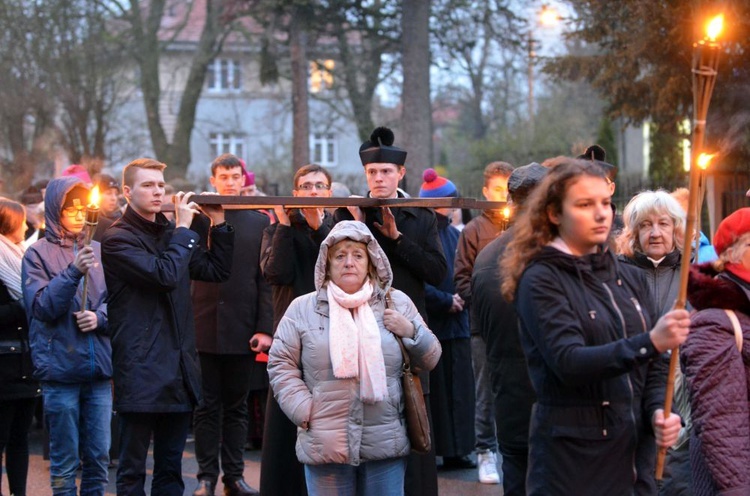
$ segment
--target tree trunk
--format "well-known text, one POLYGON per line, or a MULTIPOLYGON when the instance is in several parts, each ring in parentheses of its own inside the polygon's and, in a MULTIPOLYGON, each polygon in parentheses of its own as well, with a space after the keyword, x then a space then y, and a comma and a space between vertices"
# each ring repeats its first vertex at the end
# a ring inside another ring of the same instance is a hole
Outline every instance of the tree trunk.
POLYGON ((159 66, 159 56, 162 50, 158 35, 165 6, 165 0, 152 0, 144 28, 138 0, 131 0, 132 11, 130 20, 137 43, 135 55, 139 62, 141 70, 141 84, 149 130, 156 158, 168 165, 167 178, 185 177, 191 160, 190 143, 192 132, 195 124, 196 108, 202 92, 208 65, 221 49, 226 33, 226 24, 231 20, 222 18, 224 1, 220 0, 206 0, 205 23, 191 63, 186 83, 181 96, 175 132, 170 143, 162 124, 159 112, 159 104, 161 97, 159 66))
POLYGON ((407 164, 407 172, 402 187, 411 194, 416 194, 421 184, 422 172, 433 164, 432 155, 432 121, 430 95, 430 55, 429 36, 430 0, 410 0, 403 3, 402 28, 403 85, 402 96, 403 106, 401 119, 402 137, 395 144, 406 149, 408 153, 407 164))
POLYGON ((308 78, 308 64, 306 48, 307 40, 307 35, 302 25, 302 20, 298 18, 300 12, 296 10, 290 24, 290 49, 292 84, 292 108, 293 128, 292 151, 292 173, 305 164, 310 163, 310 153, 309 138, 310 134, 309 123, 308 78))
POLYGON ((374 128, 371 112, 373 95, 377 85, 381 62, 381 53, 375 50, 362 56, 363 60, 357 61, 357 54, 351 53, 347 31, 340 24, 337 34, 340 61, 346 89, 352 109, 352 116, 356 124, 360 140, 365 141, 369 138, 374 128), (363 88, 359 89, 362 83, 363 88))
POLYGON ((161 96, 159 65, 159 56, 161 49, 158 38, 158 33, 165 6, 165 0, 153 0, 150 4, 145 24, 139 0, 131 0, 130 22, 133 35, 133 42, 134 56, 139 63, 140 73, 140 88, 143 95, 146 117, 149 133, 156 158, 162 162, 168 159, 169 144, 161 120, 159 110, 159 103, 161 96))

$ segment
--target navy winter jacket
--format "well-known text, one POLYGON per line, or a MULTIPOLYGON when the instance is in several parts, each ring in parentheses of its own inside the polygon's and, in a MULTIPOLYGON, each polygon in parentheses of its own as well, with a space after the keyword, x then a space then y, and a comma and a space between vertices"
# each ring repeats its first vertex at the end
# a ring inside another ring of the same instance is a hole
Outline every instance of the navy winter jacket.
MULTIPOLYGON (((83 275, 72 263, 83 242, 83 234, 73 235, 62 228, 60 217, 65 197, 70 190, 83 183, 77 177, 63 177, 50 182, 45 195, 45 217, 46 225, 45 238, 38 241, 28 248, 22 262, 23 297, 29 324, 29 336, 35 377, 42 381, 77 383, 109 379, 112 374, 111 347, 107 329, 107 306, 105 302, 107 294, 101 263, 96 265, 89 271, 86 309, 96 312, 99 326, 93 331, 85 333, 79 330, 73 313, 81 310, 83 275)), ((91 242, 96 258, 101 261, 100 243, 91 242)))
POLYGON ((109 306, 114 365, 115 409, 121 412, 191 412, 201 399, 201 376, 197 357, 194 318, 191 300, 191 279, 212 282, 223 282, 229 278, 232 264, 235 230, 228 224, 212 227, 210 231, 210 252, 201 248, 198 233, 183 227, 177 228, 162 214, 157 214, 155 223, 147 220, 128 207, 123 216, 106 231, 102 242, 104 271, 110 294, 109 306))
POLYGON ((469 328, 468 312, 466 308, 460 312, 450 312, 453 301, 453 294, 457 293, 456 287, 453 280, 453 270, 458 242, 460 233, 456 228, 450 225, 448 218, 437 213, 438 232, 446 259, 448 271, 440 284, 436 286, 425 284, 426 307, 428 314, 428 321, 431 329, 439 340, 446 340, 470 337, 469 328))
POLYGON ((552 247, 545 247, 530 263, 520 280, 515 299, 521 326, 521 342, 527 358, 530 378, 537 395, 530 426, 527 490, 529 495, 608 494, 655 494, 656 488, 653 472, 655 449, 651 420, 653 413, 663 404, 666 379, 666 360, 654 347, 649 336, 655 318, 646 281, 637 269, 618 263, 609 251, 580 257, 566 254, 552 247))

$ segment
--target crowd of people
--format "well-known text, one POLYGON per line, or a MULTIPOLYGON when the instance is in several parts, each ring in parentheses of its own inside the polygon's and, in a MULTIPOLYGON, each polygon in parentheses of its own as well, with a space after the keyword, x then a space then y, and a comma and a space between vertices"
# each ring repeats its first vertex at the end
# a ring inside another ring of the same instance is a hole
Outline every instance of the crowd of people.
MULTIPOLYGON (((194 193, 177 191, 169 214, 163 163, 143 157, 124 166, 121 182, 103 173, 91 180, 83 166, 71 166, 59 177, 29 187, 15 200, 0 197, 0 443, 11 495, 27 495, 28 433, 39 402, 49 436, 50 484, 53 495, 103 495, 115 458, 117 495, 145 495, 147 455, 153 449, 152 495, 183 495, 182 458, 189 432, 193 432, 198 472, 194 496, 214 496, 220 477, 225 495, 437 495, 437 470, 476 469, 478 483, 503 485, 504 495, 629 494, 633 495, 750 494, 750 348, 743 343, 750 331, 750 208, 739 209, 721 222, 711 246, 706 235, 686 232, 686 191, 644 191, 631 198, 620 217, 612 203, 617 171, 596 144, 577 157, 559 157, 518 167, 497 160, 485 167, 482 193, 487 201, 506 202, 513 209, 489 209, 471 220, 449 208, 369 207, 233 210, 197 202, 194 193), (401 380, 406 356, 420 375, 433 445, 426 454, 411 449, 401 380), (693 246, 687 309, 674 309, 685 246, 693 246), (244 479, 243 452, 248 446, 261 449, 260 488, 251 488, 244 479), (672 412, 663 411, 670 349, 681 347, 672 412), (98 225, 86 221, 92 185, 102 192, 98 225), (654 473, 658 448, 668 449, 663 482, 658 485, 654 473)), ((407 151, 395 146, 392 130, 378 127, 359 150, 370 197, 385 199, 407 196, 398 186, 405 174, 407 151)), ((238 156, 223 154, 212 162, 210 182, 217 195, 258 194, 252 173, 238 156)), ((332 197, 333 177, 325 167, 309 163, 292 177, 295 198, 332 197)), ((418 194, 422 198, 458 197, 455 183, 428 168, 418 194)))

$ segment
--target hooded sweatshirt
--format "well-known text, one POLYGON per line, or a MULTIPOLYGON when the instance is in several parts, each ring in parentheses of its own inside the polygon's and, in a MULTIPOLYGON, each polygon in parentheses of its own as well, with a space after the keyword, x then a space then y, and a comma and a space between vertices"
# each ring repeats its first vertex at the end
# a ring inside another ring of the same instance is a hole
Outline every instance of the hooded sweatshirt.
MULTIPOLYGON (((85 186, 78 177, 68 176, 53 180, 48 185, 45 197, 45 216, 46 226, 45 237, 27 249, 22 264, 23 297, 29 324, 29 335, 35 377, 40 380, 67 383, 77 383, 109 379, 112 374, 111 347, 107 329, 107 307, 105 301, 107 294, 101 262, 89 270, 86 309, 97 313, 98 327, 92 332, 81 332, 73 313, 82 310, 82 289, 84 276, 73 264, 76 255, 83 246, 84 233, 75 235, 62 228, 61 214, 66 195, 76 186, 85 186)), ((100 243, 91 242, 97 260, 101 260, 100 243)))

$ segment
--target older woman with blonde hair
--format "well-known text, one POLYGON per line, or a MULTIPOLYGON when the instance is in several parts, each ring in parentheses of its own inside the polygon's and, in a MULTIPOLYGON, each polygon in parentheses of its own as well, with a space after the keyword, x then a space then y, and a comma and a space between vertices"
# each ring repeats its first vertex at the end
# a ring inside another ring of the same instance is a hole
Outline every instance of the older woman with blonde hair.
MULTIPOLYGON (((685 213, 678 200, 664 190, 646 190, 634 196, 626 206, 623 213, 624 228, 616 240, 619 262, 638 268, 645 276, 658 316, 664 315, 673 308, 679 287, 681 259, 685 232, 685 213)), ((660 493, 676 496, 690 494, 690 471, 688 453, 689 432, 691 427, 689 401, 682 374, 678 373, 674 397, 675 405, 685 424, 675 445, 669 450, 660 493)), ((642 470, 644 486, 654 489, 656 482, 651 471, 642 470)), ((640 442, 639 450, 652 450, 653 442, 640 442)), ((651 456, 643 456, 638 459, 649 459, 651 456)))
POLYGON ((404 362, 399 339, 408 353, 413 367, 425 370, 433 369, 440 358, 441 350, 438 340, 425 324, 413 303, 403 292, 390 288, 393 276, 386 255, 365 224, 357 221, 342 221, 333 228, 322 244, 315 269, 316 291, 293 300, 279 324, 269 354, 269 378, 275 396, 282 410, 298 428, 296 448, 297 457, 305 466, 307 488, 310 495, 403 495, 406 456, 410 450, 404 419, 404 401, 400 379, 404 362))
POLYGON ((670 194, 663 190, 644 191, 634 196, 626 206, 623 213, 624 228, 615 241, 620 260, 644 270, 657 303, 656 308, 661 316, 672 308, 677 295, 680 263, 685 231, 685 214, 680 205, 670 194))
POLYGON ((697 311, 691 318, 691 332, 681 351, 681 357, 690 394, 694 429, 690 441, 693 492, 697 496, 720 494, 750 495, 750 383, 750 274, 750 208, 743 208, 734 212, 721 222, 714 237, 714 245, 719 258, 714 262, 691 267, 687 298, 697 311))

